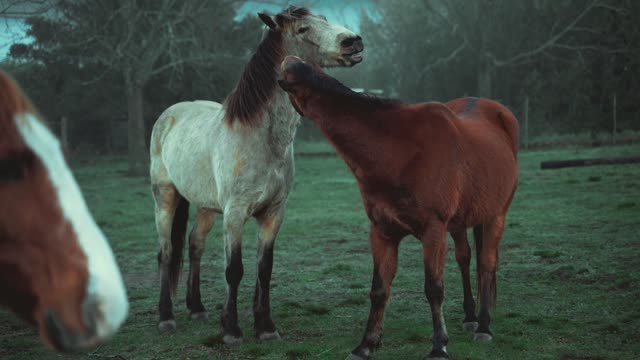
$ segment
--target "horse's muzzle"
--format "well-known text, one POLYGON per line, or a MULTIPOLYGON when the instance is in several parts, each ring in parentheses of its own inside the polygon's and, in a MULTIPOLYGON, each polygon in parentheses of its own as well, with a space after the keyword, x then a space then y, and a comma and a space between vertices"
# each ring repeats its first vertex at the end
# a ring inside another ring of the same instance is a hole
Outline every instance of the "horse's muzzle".
POLYGON ((73 352, 95 346, 103 342, 110 336, 113 331, 105 328, 105 322, 104 315, 100 308, 100 304, 91 297, 84 302, 82 310, 84 329, 83 333, 76 333, 70 330, 69 327, 56 311, 50 309, 45 313, 44 320, 46 335, 49 341, 55 349, 64 352, 73 352))
POLYGON ((348 64, 350 66, 360 63, 363 59, 362 53, 364 46, 362 39, 359 35, 354 37, 350 37, 341 41, 342 53, 342 57, 348 64))

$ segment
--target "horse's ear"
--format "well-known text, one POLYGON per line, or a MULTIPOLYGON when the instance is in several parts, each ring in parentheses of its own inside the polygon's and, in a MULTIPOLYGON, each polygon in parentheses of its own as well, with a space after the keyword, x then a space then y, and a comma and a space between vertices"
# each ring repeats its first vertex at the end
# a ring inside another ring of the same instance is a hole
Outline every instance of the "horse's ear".
POLYGON ((277 25, 273 18, 269 15, 265 13, 258 13, 258 15, 262 22, 270 28, 270 29, 275 30, 277 26, 277 25))

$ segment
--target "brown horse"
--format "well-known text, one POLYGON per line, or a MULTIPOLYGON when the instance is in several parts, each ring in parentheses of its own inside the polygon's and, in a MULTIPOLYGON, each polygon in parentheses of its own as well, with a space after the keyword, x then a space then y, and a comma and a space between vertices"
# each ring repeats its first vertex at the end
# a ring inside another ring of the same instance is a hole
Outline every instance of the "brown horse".
POLYGON ((90 214, 79 189, 65 161, 59 142, 39 119, 30 103, 11 79, 0 70, 0 304, 7 307, 37 328, 43 341, 58 350, 69 351, 96 345, 115 333, 127 316, 128 303, 121 276, 107 241, 90 214))
POLYGON ((308 64, 295 57, 286 57, 281 66, 284 73, 279 85, 288 93, 295 108, 314 122, 334 146, 355 175, 371 225, 370 240, 374 265, 370 314, 363 339, 350 355, 352 359, 369 358, 374 349, 380 344, 384 309, 389 297, 392 280, 396 272, 398 244, 404 236, 413 235, 422 242, 425 271, 425 293, 431 308, 434 333, 432 339, 433 347, 428 358, 448 358, 446 347, 448 339, 442 308, 444 293, 443 277, 446 249, 446 232, 450 232, 455 242, 455 254, 462 273, 464 292, 465 329, 475 331, 474 339, 481 341, 491 341, 489 308, 494 306, 499 243, 505 224, 505 216, 515 192, 518 178, 517 155, 517 120, 507 108, 491 100, 472 98, 458 99, 445 104, 433 102, 408 105, 395 100, 377 98, 354 92, 326 74, 319 68, 308 64), (478 286, 480 310, 477 318, 469 277, 470 250, 465 230, 473 226, 478 263, 478 286))

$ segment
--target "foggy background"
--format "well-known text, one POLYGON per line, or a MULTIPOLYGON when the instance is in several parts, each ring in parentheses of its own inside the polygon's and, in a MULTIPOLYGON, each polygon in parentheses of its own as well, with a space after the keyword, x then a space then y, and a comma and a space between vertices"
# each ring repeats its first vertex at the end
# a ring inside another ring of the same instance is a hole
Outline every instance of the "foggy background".
MULTIPOLYGON (((638 101, 640 74, 640 1, 628 0, 402 0, 316 1, 288 2, 284 1, 126 0, 0 0, 0 68, 15 76, 54 130, 61 135, 72 155, 129 154, 132 171, 146 173, 146 144, 153 122, 166 107, 179 101, 204 99, 222 102, 238 79, 243 68, 260 41, 264 27, 255 14, 263 9, 275 14, 290 4, 309 6, 314 13, 326 15, 330 21, 348 27, 361 35, 365 45, 364 62, 350 69, 331 69, 331 73, 349 86, 412 102, 449 100, 464 96, 492 97, 508 106, 521 121, 521 147, 580 144, 589 145, 631 142, 640 138, 640 105, 638 101)), ((298 141, 321 141, 320 135, 307 120, 299 128, 298 141)))

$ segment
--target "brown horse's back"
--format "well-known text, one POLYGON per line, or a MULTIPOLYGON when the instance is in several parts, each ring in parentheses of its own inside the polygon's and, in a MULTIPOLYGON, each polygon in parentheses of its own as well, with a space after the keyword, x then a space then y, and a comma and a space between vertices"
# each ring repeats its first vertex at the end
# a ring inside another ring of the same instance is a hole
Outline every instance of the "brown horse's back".
POLYGON ((510 204, 517 185, 518 173, 517 157, 518 123, 512 112, 502 105, 492 100, 475 98, 464 98, 454 100, 445 104, 458 116, 454 121, 460 133, 460 141, 459 146, 463 154, 459 172, 462 178, 460 184, 460 200, 456 214, 452 220, 452 227, 468 227, 480 224, 488 219, 506 212, 510 204))
POLYGON ((486 121, 504 130, 509 140, 513 154, 516 155, 518 146, 518 124, 517 120, 511 111, 503 105, 495 101, 489 99, 470 97, 452 100, 444 104, 449 107, 461 120, 467 120, 486 121))

